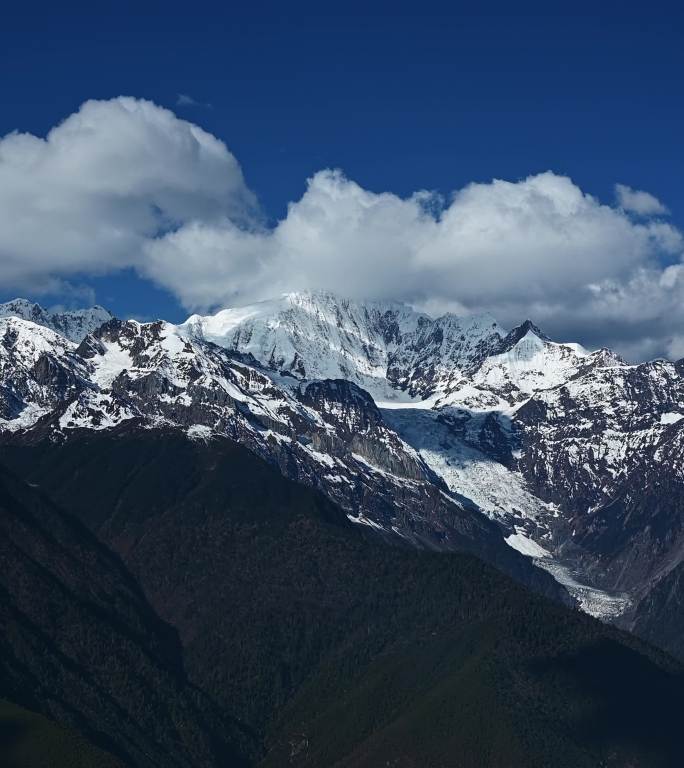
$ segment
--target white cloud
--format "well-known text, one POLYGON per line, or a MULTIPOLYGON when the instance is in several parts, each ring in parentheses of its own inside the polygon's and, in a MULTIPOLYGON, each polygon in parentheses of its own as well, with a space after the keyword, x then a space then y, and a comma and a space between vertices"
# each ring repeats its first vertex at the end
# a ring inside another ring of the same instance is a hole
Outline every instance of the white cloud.
POLYGON ((177 95, 176 106, 195 106, 197 103, 194 98, 187 94, 180 93, 177 95))
POLYGON ((203 310, 270 297, 286 290, 327 288, 355 297, 402 299, 430 309, 447 308, 462 312, 487 309, 509 326, 530 315, 554 335, 593 344, 609 343, 631 356, 677 353, 683 346, 671 329, 684 323, 684 267, 679 263, 684 246, 681 233, 671 224, 644 216, 656 212, 653 197, 624 187, 620 206, 610 206, 585 193, 568 178, 547 172, 514 182, 500 180, 468 185, 446 200, 424 191, 407 198, 367 191, 337 171, 323 170, 312 177, 302 198, 290 204, 286 217, 270 229, 262 225, 238 163, 221 141, 149 102, 123 98, 105 102, 88 102, 44 139, 15 133, 0 140, 0 286, 38 291, 80 274, 94 274, 129 266, 173 292, 189 311, 203 310), (637 204, 643 217, 632 218, 637 204))
POLYGON ((641 216, 667 215, 669 212, 666 206, 661 203, 655 196, 647 192, 633 189, 626 185, 616 183, 615 188, 616 198, 620 207, 627 211, 634 213, 641 216))
POLYGON ((238 163, 222 142, 194 125, 149 102, 125 97, 106 101, 89 101, 42 139, 26 133, 11 133, 0 140, 0 285, 10 288, 35 290, 53 288, 58 278, 83 271, 92 274, 140 263, 143 245, 152 237, 198 218, 208 224, 224 215, 243 220, 255 207, 254 197, 245 184, 238 163))
POLYGON ((684 334, 674 334, 667 342, 666 348, 667 356, 673 359, 680 359, 684 358, 684 334))
POLYGON ((211 103, 198 101, 188 94, 178 93, 176 101, 176 106, 183 107, 200 107, 211 108, 211 103))
POLYGON ((247 300, 282 289, 337 287, 351 296, 398 297, 406 300, 456 302, 466 306, 504 302, 523 295, 526 301, 547 300, 607 278, 623 277, 654 259, 659 252, 678 253, 682 246, 681 234, 672 226, 660 222, 634 223, 620 211, 601 204, 584 193, 567 178, 545 173, 515 183, 496 180, 489 184, 472 184, 455 194, 451 203, 435 214, 435 199, 424 191, 404 200, 394 195, 367 192, 339 172, 323 171, 313 176, 302 199, 290 205, 286 218, 270 231, 242 232, 227 219, 218 226, 198 224, 155 241, 147 268, 154 277, 173 289, 190 308, 204 308, 241 297, 247 300), (194 274, 207 273, 202 290, 189 285, 185 274, 178 280, 177 268, 191 261, 194 274), (224 269, 232 279, 215 279, 224 269))

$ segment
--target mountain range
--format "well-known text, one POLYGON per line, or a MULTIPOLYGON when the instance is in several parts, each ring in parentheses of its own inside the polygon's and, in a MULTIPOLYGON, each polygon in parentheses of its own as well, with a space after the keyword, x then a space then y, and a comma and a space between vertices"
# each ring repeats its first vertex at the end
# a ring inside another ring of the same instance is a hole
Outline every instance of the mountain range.
MULTIPOLYGON (((20 546, 61 582, 65 576, 59 553, 75 548, 92 572, 59 589, 73 596, 78 625, 96 627, 91 616, 101 601, 117 614, 117 626, 147 626, 123 632, 143 655, 167 666, 149 672, 160 701, 154 726, 169 735, 182 720, 194 734, 174 758, 179 765, 245 764, 284 765, 446 765, 445 745, 467 756, 474 749, 465 736, 436 739, 430 714, 444 695, 463 716, 459 687, 473 691, 471 736, 492 743, 490 761, 463 765, 559 765, 563 749, 570 765, 674 765, 676 727, 659 707, 661 752, 649 740, 655 731, 633 726, 637 689, 679 707, 678 663, 621 633, 624 629, 684 660, 684 552, 681 457, 684 423, 684 361, 629 364, 609 350, 553 341, 529 320, 508 332, 489 316, 432 318, 401 304, 351 301, 328 293, 298 293, 208 316, 194 315, 181 324, 116 319, 104 309, 50 312, 21 299, 0 306, 0 454, 11 496, 34 511, 20 546), (606 721, 600 738, 578 728, 581 716, 620 709, 620 727, 606 721), (596 669, 605 669, 620 705, 573 676, 576 663, 588 685, 596 669), (501 738, 480 724, 489 704, 501 716, 501 738), (534 735, 512 714, 523 701, 537 728, 534 735), (52 528, 66 527, 73 542, 41 543, 52 528), (477 655, 492 678, 467 677, 477 655), (105 582, 92 605, 84 579, 105 582), (168 685, 174 689, 171 719, 162 714, 168 685), (520 679, 507 678, 506 663, 522 664, 520 679), (550 693, 548 680, 569 686, 564 695, 550 693), (486 703, 495 679, 504 698, 486 703), (639 681, 627 695, 620 686, 634 674, 639 681), (504 742, 512 745, 515 763, 506 762, 504 742), (407 677, 407 665, 421 671, 422 679, 407 677), (341 704, 367 715, 353 719, 341 704), (537 734, 556 718, 546 740, 537 734), (128 606, 120 609, 107 590, 128 606)), ((95 693, 86 712, 80 700, 55 703, 63 672, 47 681, 52 698, 22 682, 37 663, 35 641, 12 636, 0 696, 66 724, 126 765, 172 765, 170 758, 151 754, 135 729, 121 729, 95 693)), ((14 608, 43 639, 64 630, 43 615, 54 594, 14 608)), ((25 571, 4 586, 11 606, 18 586, 35 578, 25 571)), ((87 630, 97 654, 101 626, 87 630)), ((53 671, 64 664, 65 649, 56 648, 53 671)), ((19 523, 9 522, 9 542, 19 523)))
MULTIPOLYGON (((684 362, 654 361, 632 366, 606 348, 590 352, 577 343, 555 343, 529 320, 508 332, 488 316, 431 318, 398 305, 352 303, 328 294, 294 294, 278 300, 206 317, 193 316, 180 328, 193 338, 207 340, 231 351, 250 354, 267 369, 302 380, 327 376, 341 377, 366 389, 373 396, 385 422, 420 458, 455 497, 464 497, 501 526, 507 542, 553 574, 588 612, 630 627, 644 627, 653 608, 646 596, 658 585, 666 591, 684 557, 681 505, 682 481, 681 445, 684 434, 684 362)), ((655 640, 664 623, 660 615, 648 635, 655 640)))

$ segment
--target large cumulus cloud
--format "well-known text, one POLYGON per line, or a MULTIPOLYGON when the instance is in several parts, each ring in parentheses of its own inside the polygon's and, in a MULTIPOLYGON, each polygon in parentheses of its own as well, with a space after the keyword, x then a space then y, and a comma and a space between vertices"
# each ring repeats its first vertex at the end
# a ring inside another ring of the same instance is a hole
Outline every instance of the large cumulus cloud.
POLYGON ((199 311, 266 298, 287 290, 331 289, 353 297, 405 300, 432 311, 491 311, 509 326, 530 315, 554 334, 594 345, 613 344, 631 357, 684 354, 684 279, 682 234, 664 218, 668 210, 653 195, 618 184, 616 205, 606 205, 581 190, 571 179, 548 172, 521 180, 471 184, 445 198, 424 191, 407 198, 367 191, 337 171, 324 170, 312 176, 301 199, 291 203, 284 219, 268 229, 260 221, 254 197, 245 184, 240 166, 221 141, 149 102, 121 98, 106 102, 88 102, 44 139, 14 133, 0 142, 0 285, 31 289, 74 274, 93 273, 129 266, 173 292, 188 310, 199 311))
POLYGON ((149 102, 130 98, 120 98, 108 101, 89 101, 43 138, 16 132, 0 139, 0 283, 3 287, 34 291, 49 286, 57 279, 77 272, 100 273, 123 266, 140 265, 144 243, 158 235, 197 219, 209 224, 225 216, 241 221, 254 209, 254 197, 246 187, 238 163, 221 141, 194 125, 149 102))

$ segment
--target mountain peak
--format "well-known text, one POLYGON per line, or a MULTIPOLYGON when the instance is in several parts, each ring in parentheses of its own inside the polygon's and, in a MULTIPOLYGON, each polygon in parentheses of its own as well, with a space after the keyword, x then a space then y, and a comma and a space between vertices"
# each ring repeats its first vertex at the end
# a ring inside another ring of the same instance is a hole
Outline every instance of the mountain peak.
POLYGON ((342 297, 328 291, 305 291, 284 294, 277 299, 239 308, 225 309, 212 316, 202 317, 195 314, 179 327, 181 334, 210 341, 231 350, 250 354, 268 368, 306 379, 347 379, 369 391, 375 398, 384 401, 425 396, 473 367, 500 342, 504 334, 492 316, 484 313, 470 316, 447 314, 435 319, 399 302, 378 300, 363 301, 342 297))
POLYGON ((534 335, 542 341, 551 341, 550 337, 542 331, 530 319, 526 319, 523 323, 511 330, 502 342, 502 348, 506 349, 510 349, 523 338, 530 333, 534 335))
POLYGON ((0 317, 17 317, 23 320, 27 320, 52 330, 65 337, 70 341, 77 344, 86 336, 104 323, 112 319, 113 315, 106 309, 98 305, 89 308, 73 310, 47 310, 37 303, 23 298, 17 298, 0 305, 0 317))

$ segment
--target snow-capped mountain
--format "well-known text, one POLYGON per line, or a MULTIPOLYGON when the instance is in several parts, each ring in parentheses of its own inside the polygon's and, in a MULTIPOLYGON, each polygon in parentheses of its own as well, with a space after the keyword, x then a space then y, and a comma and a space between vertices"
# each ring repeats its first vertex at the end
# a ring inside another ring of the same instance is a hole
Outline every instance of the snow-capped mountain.
MULTIPOLYGON (((41 324, 24 318, 26 302, 16 302, 17 313, 0 321, 0 430, 5 441, 74 440, 83 429, 177 428, 195 439, 234 439, 278 466, 285 475, 320 489, 346 511, 350 519, 393 541, 474 552, 526 581, 534 580, 520 563, 533 563, 550 572, 591 613, 644 629, 640 604, 684 562, 682 526, 684 426, 684 364, 659 361, 630 366, 609 350, 589 351, 578 344, 554 342, 528 320, 508 332, 487 315, 466 318, 449 315, 434 319, 400 304, 350 301, 327 293, 303 293, 203 317, 194 315, 181 325, 110 320, 75 342, 41 324)), ((543 578, 536 587, 548 590, 543 578)))
MULTIPOLYGON (((628 512, 616 513, 617 503, 628 482, 637 487, 647 472, 680 472, 675 458, 665 461, 666 449, 684 425, 684 395, 681 366, 660 361, 632 367, 608 349, 589 351, 577 343, 555 343, 529 320, 507 333, 490 316, 430 318, 398 305, 341 301, 331 294, 290 294, 278 300, 202 318, 194 315, 181 329, 184 334, 211 339, 231 350, 253 354, 264 366, 302 378, 331 370, 366 387, 378 401, 385 419, 455 494, 461 494, 506 528, 508 542, 547 568, 572 590, 589 612, 612 617, 632 610, 651 585, 683 559, 678 533, 682 522, 678 511, 670 515, 664 537, 644 518, 638 535, 624 532, 628 512)), ((629 499, 644 497, 632 488, 629 499)))
POLYGON ((303 379, 322 378, 344 378, 365 388, 377 399, 409 400, 428 396, 448 388, 450 382, 457 380, 488 354, 504 336, 491 316, 464 318, 448 315, 434 320, 401 304, 376 302, 354 302, 326 292, 287 294, 277 300, 264 302, 241 308, 224 310, 212 316, 192 315, 180 328, 181 332, 191 337, 207 340, 233 351, 252 354, 263 366, 303 379))
POLYGON ((590 353, 578 344, 555 344, 529 321, 509 332, 499 326, 489 314, 464 317, 449 314, 433 319, 402 304, 375 302, 355 302, 324 292, 286 294, 279 299, 204 316, 192 315, 178 330, 189 337, 210 341, 229 350, 249 354, 266 367, 301 379, 324 378, 345 378, 368 390, 377 401, 418 402, 429 401, 432 407, 456 404, 482 409, 504 408, 521 402, 533 392, 558 385, 588 366, 620 364, 621 360, 607 350, 590 353))
POLYGON ((282 469, 283 474, 321 490, 341 507, 351 520, 395 542, 475 553, 545 593, 562 597, 560 589, 505 544, 501 530, 483 517, 475 507, 452 494, 415 451, 387 426, 370 394, 345 379, 301 380, 261 368, 252 357, 231 353, 214 344, 189 337, 170 323, 110 320, 77 345, 51 330, 14 316, 0 320, 0 396, 3 411, 0 426, 6 445, 45 439, 57 442, 76 439, 84 430, 181 429, 192 439, 231 438, 282 469))
POLYGON ((112 318, 111 312, 97 305, 87 309, 56 311, 48 311, 38 304, 22 299, 17 299, 0 305, 0 317, 15 317, 27 320, 57 332, 71 341, 78 343, 87 335, 112 318))
POLYGON ((513 416, 522 449, 514 464, 538 495, 560 506, 570 534, 562 545, 569 553, 574 551, 595 581, 613 589, 639 590, 674 566, 684 550, 681 508, 683 474, 681 449, 684 441, 684 383, 682 363, 655 361, 634 366, 624 364, 593 368, 548 391, 537 392, 513 416))
POLYGON ((87 371, 84 363, 75 352, 75 345, 62 335, 41 325, 14 317, 0 318, 0 429, 15 430, 33 425, 40 417, 68 401, 87 384, 87 371))

